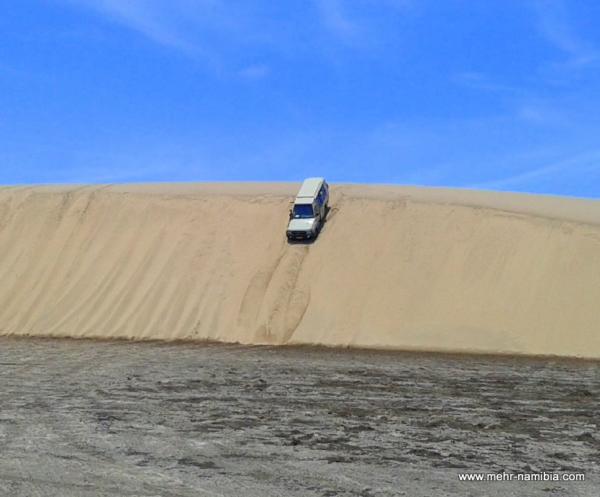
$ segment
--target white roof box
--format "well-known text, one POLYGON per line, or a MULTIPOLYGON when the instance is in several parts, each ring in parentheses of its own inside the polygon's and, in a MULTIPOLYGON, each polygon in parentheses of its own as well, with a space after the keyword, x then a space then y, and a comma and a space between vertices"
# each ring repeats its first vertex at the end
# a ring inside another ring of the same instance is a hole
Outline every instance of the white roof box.
POLYGON ((303 183, 298 193, 296 198, 297 200, 304 199, 314 199, 317 195, 320 188, 324 181, 324 178, 307 178, 303 183))

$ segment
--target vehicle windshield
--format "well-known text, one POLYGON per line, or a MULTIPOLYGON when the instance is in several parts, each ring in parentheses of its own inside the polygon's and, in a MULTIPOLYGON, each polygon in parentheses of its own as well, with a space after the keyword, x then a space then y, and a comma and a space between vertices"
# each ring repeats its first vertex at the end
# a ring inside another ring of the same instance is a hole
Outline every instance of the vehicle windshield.
POLYGON ((293 208, 293 217, 297 219, 300 218, 313 218, 314 216, 312 205, 308 204, 296 204, 293 208))

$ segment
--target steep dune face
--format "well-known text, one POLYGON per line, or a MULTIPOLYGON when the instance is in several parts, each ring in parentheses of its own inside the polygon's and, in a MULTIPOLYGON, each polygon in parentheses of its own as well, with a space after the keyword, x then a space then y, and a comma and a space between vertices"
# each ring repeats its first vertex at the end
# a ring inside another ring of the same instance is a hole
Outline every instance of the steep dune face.
POLYGON ((175 339, 210 339, 248 343, 292 343, 432 350, 470 351, 600 357, 600 225, 600 209, 597 202, 530 196, 406 188, 341 186, 333 188, 329 219, 317 243, 288 245, 284 235, 288 205, 298 185, 175 185, 9 188, 0 189, 0 333, 17 335, 175 339))

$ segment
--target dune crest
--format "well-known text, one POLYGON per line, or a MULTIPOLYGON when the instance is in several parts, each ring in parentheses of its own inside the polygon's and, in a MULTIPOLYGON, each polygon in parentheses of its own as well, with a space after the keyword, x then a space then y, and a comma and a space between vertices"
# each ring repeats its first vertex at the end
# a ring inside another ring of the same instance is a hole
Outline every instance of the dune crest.
POLYGON ((285 236, 288 206, 298 186, 294 184, 170 184, 66 187, 9 187, 0 189, 0 334, 13 335, 150 339, 205 339, 254 344, 311 344, 405 349, 600 357, 600 202, 529 195, 375 186, 332 186, 330 217, 317 243, 288 245, 285 236))

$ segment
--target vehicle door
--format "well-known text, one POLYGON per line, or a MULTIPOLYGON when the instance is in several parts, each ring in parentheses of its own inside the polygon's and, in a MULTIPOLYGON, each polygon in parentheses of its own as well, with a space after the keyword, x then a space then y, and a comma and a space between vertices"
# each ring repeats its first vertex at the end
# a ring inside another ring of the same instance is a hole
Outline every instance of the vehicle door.
POLYGON ((318 193, 319 216, 321 221, 325 218, 325 214, 327 193, 325 186, 325 184, 323 184, 320 189, 318 193))

